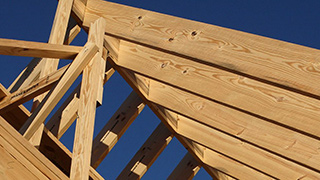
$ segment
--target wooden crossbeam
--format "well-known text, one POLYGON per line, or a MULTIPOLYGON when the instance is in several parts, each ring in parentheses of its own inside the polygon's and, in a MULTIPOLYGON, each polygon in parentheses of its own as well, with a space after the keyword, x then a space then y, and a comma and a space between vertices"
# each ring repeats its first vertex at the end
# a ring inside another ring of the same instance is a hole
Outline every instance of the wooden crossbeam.
POLYGON ((167 179, 170 180, 177 180, 179 179, 192 180, 193 178, 197 173, 200 169, 201 167, 196 159, 194 159, 192 155, 189 153, 187 153, 179 163, 167 179))
POLYGON ((96 53, 98 49, 96 45, 92 43, 87 43, 75 59, 61 78, 55 87, 50 92, 46 97, 46 98, 39 106, 19 131, 23 134, 26 139, 30 139, 34 133, 40 126, 45 120, 54 107, 62 97, 63 95, 75 80, 80 74, 84 68, 89 62, 96 53))
POLYGON ((142 177, 146 172, 161 153, 169 143, 171 141, 173 137, 172 133, 168 130, 164 124, 160 123, 157 127, 142 146, 130 161, 117 178, 118 180, 127 179, 141 179, 142 177))
POLYGON ((7 96, 1 101, 0 102, 0 112, 1 114, 10 110, 21 104, 30 100, 38 95, 39 95, 51 89, 55 83, 59 80, 68 67, 68 65, 66 65, 58 70, 34 82, 28 86, 25 87, 17 91, 12 93, 7 96))
MULTIPOLYGON (((101 77, 101 63, 103 44, 104 31, 103 30, 106 25, 105 20, 101 18, 91 25, 88 41, 98 45, 99 51, 83 71, 83 75, 80 93, 79 107, 75 133, 72 161, 71 168, 70 179, 80 179, 87 180, 89 171, 91 157, 92 143, 94 125, 96 106, 98 97, 98 90, 103 84, 101 77)), ((104 70, 103 73, 104 76, 104 70)))
POLYGON ((36 57, 56 58, 65 59, 74 59, 81 50, 83 48, 78 46, 62 45, 50 44, 46 43, 36 42, 17 40, 6 39, 0 38, 0 54, 3 55, 21 56, 36 57))
POLYGON ((105 125, 94 139, 93 143, 91 163, 94 168, 96 169, 106 156, 120 139, 127 129, 135 119, 141 112, 145 106, 141 98, 134 92, 132 92, 105 125))

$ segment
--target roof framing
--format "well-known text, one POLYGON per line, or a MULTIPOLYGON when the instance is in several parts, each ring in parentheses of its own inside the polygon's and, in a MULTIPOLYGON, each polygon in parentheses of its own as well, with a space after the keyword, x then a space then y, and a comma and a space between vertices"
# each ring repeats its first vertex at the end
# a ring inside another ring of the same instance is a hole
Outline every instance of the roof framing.
POLYGON ((100 0, 60 0, 48 43, 44 43, 6 39, 0 39, 0 54, 6 55, 35 57, 7 89, 0 84, 0 152, 1 156, 0 165, 10 161, 17 162, 16 173, 8 169, 5 175, 0 174, 0 178, 81 179, 104 179, 95 170, 147 104, 161 121, 157 128, 124 169, 117 179, 140 179, 158 157, 174 136, 181 142, 188 152, 168 179, 176 179, 182 176, 186 179, 192 179, 201 166, 215 179, 320 179, 320 87, 318 81, 320 74, 320 51, 315 49, 229 29, 175 17, 100 0), (134 90, 92 142, 96 108, 102 105, 103 86, 116 70, 134 90), (77 124, 75 133, 74 148, 72 154, 59 140, 75 120, 77 124), (82 81, 45 125, 45 120, 81 73, 82 81), (89 33, 88 42, 82 47, 68 45, 80 31, 80 27, 89 33), (34 109, 30 113, 22 104, 32 99, 35 101, 34 109), (58 59, 72 59, 71 63, 57 70, 58 59))

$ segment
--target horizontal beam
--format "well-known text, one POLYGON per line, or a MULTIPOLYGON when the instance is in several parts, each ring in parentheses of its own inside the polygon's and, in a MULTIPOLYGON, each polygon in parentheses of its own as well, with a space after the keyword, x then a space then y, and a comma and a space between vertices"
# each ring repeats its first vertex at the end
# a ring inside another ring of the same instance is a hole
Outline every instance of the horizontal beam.
POLYGON ((185 57, 192 60, 201 62, 246 76, 253 77, 257 79, 288 88, 292 88, 301 92, 312 94, 320 98, 320 86, 316 83, 320 77, 320 70, 317 66, 320 62, 319 50, 259 36, 203 23, 184 19, 136 8, 100 0, 92 0, 88 2, 83 25, 87 27, 98 18, 103 17, 107 20, 108 24, 105 30, 107 34, 118 38, 125 39, 173 54, 185 57))
POLYGON ((33 57, 53 58, 64 59, 74 59, 81 50, 83 48, 78 46, 62 45, 50 44, 46 43, 36 42, 17 40, 6 39, 0 38, 0 55, 24 56, 33 57))

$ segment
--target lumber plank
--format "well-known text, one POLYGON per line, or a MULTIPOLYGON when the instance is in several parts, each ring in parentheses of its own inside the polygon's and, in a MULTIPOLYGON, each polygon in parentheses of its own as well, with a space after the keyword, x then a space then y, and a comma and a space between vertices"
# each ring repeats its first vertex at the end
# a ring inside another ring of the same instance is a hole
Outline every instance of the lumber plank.
POLYGON ((67 59, 74 59, 81 50, 83 48, 78 46, 64 45, 60 45, 37 42, 27 41, 18 40, 6 39, 0 38, 0 54, 3 55, 21 56, 36 57, 54 58, 67 59))
MULTIPOLYGON (((21 163, 25 163, 24 166, 31 169, 33 173, 38 174, 37 171, 39 171, 43 174, 44 178, 53 179, 68 179, 68 177, 63 173, 44 156, 34 147, 25 139, 11 126, 2 118, 0 118, 0 134, 2 138, 6 140, 15 151, 20 154, 15 154, 18 159, 21 163), (35 168, 34 170, 32 166, 36 167, 35 168)), ((42 179, 41 177, 38 178, 42 179)))
MULTIPOLYGON (((48 129, 44 128, 43 135, 40 146, 39 150, 50 160, 66 174, 69 176, 70 174, 70 169, 72 154, 55 136, 51 133, 48 129)), ((89 171, 89 175, 90 179, 96 180, 100 180, 104 179, 94 168, 90 167, 89 171)))
POLYGON ((213 67, 192 61, 187 59, 172 55, 136 44, 121 40, 117 64, 123 67, 137 72, 191 92, 240 109, 288 126, 298 130, 303 131, 316 137, 320 137, 320 132, 318 128, 320 125, 319 116, 320 118, 320 101, 312 98, 267 84, 213 67))
POLYGON ((130 161, 117 178, 118 180, 127 179, 141 179, 145 172, 150 168, 153 163, 173 138, 173 135, 167 128, 164 124, 160 123, 157 127, 142 146, 130 161))
MULTIPOLYGON (((112 52, 109 57, 108 60, 112 65, 124 78, 131 86, 144 100, 158 117, 163 121, 172 132, 174 132, 177 138, 202 165, 207 172, 211 175, 213 179, 218 179, 221 177, 225 177, 225 175, 220 172, 215 170, 215 168, 211 167, 212 162, 207 162, 208 164, 204 163, 204 153, 203 149, 207 149, 207 152, 211 153, 215 153, 214 151, 210 150, 195 142, 189 143, 190 140, 188 140, 182 136, 176 133, 177 123, 178 121, 177 116, 171 116, 170 114, 160 110, 164 108, 151 102, 146 98, 149 93, 149 81, 146 81, 143 79, 132 77, 132 73, 125 69, 118 67, 115 63, 118 57, 119 40, 115 38, 110 37, 106 39, 107 35, 105 38, 105 46, 109 52, 112 52)), ((240 179, 270 179, 270 176, 267 176, 245 165, 239 164, 239 162, 233 160, 228 157, 225 158, 234 164, 232 168, 228 168, 231 172, 235 171, 236 172, 240 171, 241 172, 249 172, 247 173, 243 173, 240 179)), ((225 173, 226 170, 221 171, 225 173)))
POLYGON ((218 67, 244 75, 249 76, 278 85, 282 87, 292 88, 298 91, 308 93, 315 95, 319 98, 320 94, 320 86, 316 83, 320 76, 320 70, 318 64, 320 61, 320 51, 316 49, 306 47, 285 42, 247 33, 216 26, 184 19, 136 8, 100 0, 92 0, 88 2, 83 25, 87 27, 98 18, 103 17, 109 22, 106 28, 106 33, 116 37, 147 45, 156 49, 160 49, 168 53, 175 54, 218 67))
MULTIPOLYGON (((63 103, 46 124, 46 128, 50 130, 59 140, 62 136, 74 121, 76 118, 76 112, 78 109, 78 101, 80 90, 80 85, 82 84, 79 84, 63 103), (69 110, 64 110, 68 107, 70 107, 69 110)), ((105 73, 104 82, 104 84, 109 80, 115 71, 112 67, 108 67, 105 73)))
MULTIPOLYGON (((30 115, 30 112, 22 105, 18 105, 20 106, 15 107, 10 111, 5 112, 0 114, 9 124, 17 130, 19 130, 30 115)), ((2 97, 3 98, 4 98, 10 95, 10 93, 0 82, 0 93, 2 97)))
POLYGON ((23 134, 26 139, 30 139, 34 133, 45 120, 54 107, 62 97, 63 95, 75 80, 80 74, 84 68, 89 62, 96 53, 98 49, 96 45, 92 43, 87 43, 82 50, 71 64, 67 70, 61 78, 55 87, 50 92, 37 108, 35 111, 26 122, 19 131, 23 134))
POLYGON ((64 42, 63 44, 67 45, 71 44, 71 43, 80 32, 81 31, 81 27, 77 24, 77 21, 71 16, 70 16, 68 24, 67 29, 65 36, 64 42))
MULTIPOLYGON (((235 159, 245 164, 255 168, 270 175, 280 178, 298 178, 302 177, 307 176, 316 180, 320 174, 317 173, 312 170, 299 165, 281 157, 240 140, 233 137, 192 120, 180 115, 178 117, 179 121, 172 123, 173 127, 180 127, 176 129, 176 133, 181 135, 201 144, 205 145, 210 148, 221 153, 222 152, 226 155, 235 159), (179 123, 183 120, 181 119, 186 120, 186 123, 179 123), (205 143, 206 139, 212 142, 206 142, 205 143), (279 168, 276 169, 272 168, 275 166, 279 168), (271 167, 270 164, 274 164, 271 167)), ((151 80, 147 81, 142 79, 138 80, 140 75, 135 74, 135 77, 129 77, 129 72, 126 78, 129 78, 132 84, 140 84, 141 87, 137 88, 143 91, 142 95, 147 95, 150 81, 151 80)), ((165 109, 167 111, 162 114, 172 113, 172 111, 165 109)), ((119 68, 116 70, 120 72, 119 68)), ((176 114, 172 116, 178 116, 176 114)))
POLYGON ((96 169, 106 156, 120 139, 122 135, 126 132, 127 129, 135 119, 141 112, 145 106, 141 98, 133 91, 122 104, 114 114, 108 121, 98 134, 94 139, 93 143, 91 161, 91 165, 96 169))
POLYGON ((186 154, 173 171, 167 179, 168 180, 177 180, 179 179, 192 180, 193 178, 197 173, 200 169, 201 167, 196 159, 193 158, 193 157, 190 153, 186 153, 186 154))
POLYGON ((17 91, 7 95, 1 102, 0 100, 0 112, 1 114, 10 110, 13 108, 17 107, 18 105, 22 104, 43 93, 51 89, 60 78, 70 65, 67 65, 46 76, 39 79, 28 86, 25 87, 17 91))
POLYGON ((83 75, 81 87, 80 91, 80 95, 78 115, 76 126, 74 142, 73 151, 72 162, 71 166, 70 179, 80 179, 87 180, 89 171, 91 157, 92 143, 94 124, 96 108, 97 101, 98 95, 98 89, 102 84, 99 82, 103 79, 98 78, 101 76, 100 71, 103 43, 104 32, 101 33, 99 30, 104 28, 106 24, 105 20, 102 18, 100 18, 92 25, 90 31, 88 41, 97 45, 100 50, 90 62, 87 66, 83 71, 83 75))
POLYGON ((230 108, 209 100, 178 89, 168 85, 152 80, 148 80, 140 75, 135 75, 135 78, 139 79, 144 78, 142 81, 148 81, 148 99, 153 102, 184 115, 195 119, 200 122, 223 131, 236 137, 255 144, 259 146, 270 150, 277 153, 308 166, 317 169, 319 168, 320 157, 317 152, 320 145, 318 140, 299 133, 290 129, 277 125, 242 112, 230 108))

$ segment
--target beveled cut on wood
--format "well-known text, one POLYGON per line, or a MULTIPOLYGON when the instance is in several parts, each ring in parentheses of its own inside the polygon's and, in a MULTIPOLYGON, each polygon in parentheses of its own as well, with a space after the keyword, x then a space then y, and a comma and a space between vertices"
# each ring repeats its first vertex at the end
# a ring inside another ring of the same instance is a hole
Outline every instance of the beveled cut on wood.
POLYGON ((96 170, 147 104, 161 122, 120 173, 117 179, 141 179, 175 136, 188 151, 167 179, 192 179, 202 166, 213 179, 231 180, 236 179, 320 179, 320 65, 320 50, 229 29, 100 0, 59 0, 48 43, 25 41, 0 38, 0 55, 6 55, 35 57, 19 75, 7 89, 0 83, 0 179, 45 179, 100 180, 104 179, 96 170), (131 93, 100 131, 93 140, 93 134, 97 108, 102 106, 104 87, 116 70, 133 89, 131 93), (76 125, 72 152, 59 140, 75 121, 76 125), (88 33, 87 43, 83 46, 75 46, 69 45, 82 28, 88 33), (59 59, 72 59, 71 63, 58 69, 59 59), (76 88, 66 95, 71 86, 81 74, 81 81, 76 88), (33 104, 31 112, 22 104, 33 99, 33 104), (61 106, 57 107, 60 100, 64 101, 61 106))

